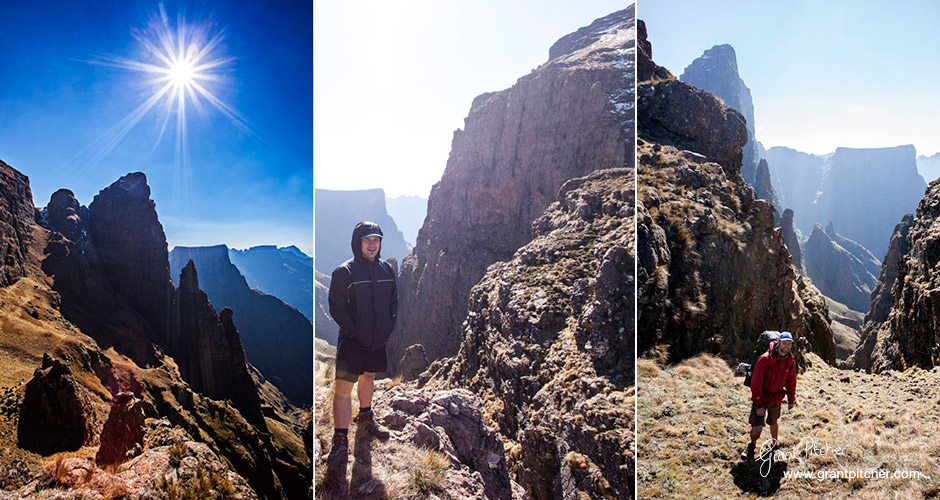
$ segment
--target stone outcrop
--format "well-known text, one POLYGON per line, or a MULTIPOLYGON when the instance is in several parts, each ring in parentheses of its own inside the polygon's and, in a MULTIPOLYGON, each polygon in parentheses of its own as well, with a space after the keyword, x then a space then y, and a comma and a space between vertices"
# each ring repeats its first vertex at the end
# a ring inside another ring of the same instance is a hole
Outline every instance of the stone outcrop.
POLYGON ((566 182, 559 190, 558 198, 532 226, 534 239, 517 251, 509 261, 493 264, 471 292, 468 317, 459 354, 454 358, 437 361, 419 380, 434 385, 449 377, 450 383, 471 388, 484 402, 484 412, 495 422, 500 433, 512 444, 509 461, 518 481, 533 498, 628 498, 633 496, 634 457, 633 453, 634 293, 634 174, 632 169, 608 169, 566 182))
POLYGON ((638 105, 638 185, 640 189, 637 206, 638 308, 637 342, 641 354, 658 345, 665 345, 673 361, 704 351, 719 353, 736 359, 749 355, 760 332, 769 329, 792 331, 801 351, 811 350, 832 363, 835 351, 825 300, 812 284, 795 271, 780 228, 775 230, 772 205, 758 198, 738 174, 742 158, 741 149, 748 140, 742 116, 712 95, 682 82, 654 80, 640 83, 638 105), (714 141, 716 136, 727 136, 726 140, 714 141))
POLYGON ((803 272, 800 244, 793 226, 793 220, 794 214, 793 210, 788 208, 783 213, 781 217, 780 224, 786 246, 791 255, 791 263, 799 272, 803 272))
POLYGON ((0 286, 7 286, 26 274, 26 255, 31 237, 31 228, 36 215, 32 202, 32 196, 28 178, 24 175, 0 160, 0 258, 0 286))
POLYGON ((234 314, 233 320, 237 326, 245 358, 254 366, 286 396, 298 406, 309 406, 312 402, 312 377, 297 374, 312 373, 313 365, 313 324, 297 310, 276 297, 250 288, 245 278, 229 260, 230 253, 224 244, 210 247, 176 247, 169 255, 171 272, 177 276, 188 262, 193 261, 199 275, 199 288, 205 291, 214 308, 230 308, 234 314))
POLYGON ((260 399, 248 372, 239 334, 233 323, 233 311, 226 307, 217 314, 204 291, 199 288, 197 272, 191 259, 181 271, 175 311, 177 322, 174 326, 174 335, 168 340, 167 350, 178 363, 182 377, 197 391, 214 399, 229 399, 248 421, 260 429, 266 429, 260 406, 260 399))
POLYGON ((872 290, 875 286, 877 280, 860 260, 841 245, 817 224, 814 228, 804 247, 804 253, 806 274, 824 295, 857 311, 866 312, 870 306, 872 290))
POLYGON ((872 296, 871 312, 865 317, 860 346, 849 361, 856 367, 878 373, 890 369, 901 370, 914 366, 929 368, 940 364, 940 330, 937 323, 938 311, 937 285, 933 270, 940 259, 940 254, 936 251, 940 237, 940 182, 935 181, 927 188, 927 193, 918 206, 915 218, 908 214, 896 226, 890 242, 878 284, 872 296))
POLYGON ((864 319, 858 348, 848 361, 849 366, 853 366, 867 371, 871 370, 871 358, 880 328, 888 318, 892 305, 892 292, 898 277, 900 263, 910 250, 910 242, 908 235, 914 222, 914 214, 905 214, 901 221, 895 226, 877 283, 871 297, 871 307, 864 319))
POLYGON ((125 175, 95 196, 88 208, 89 214, 88 231, 92 239, 97 257, 97 264, 116 292, 122 296, 153 328, 151 341, 160 344, 166 335, 173 291, 169 270, 167 245, 163 228, 158 219, 154 201, 150 199, 150 190, 144 174, 139 172, 125 175))
POLYGON ((85 445, 92 444, 95 439, 95 426, 93 410, 84 389, 77 383, 70 369, 59 360, 44 354, 41 366, 35 370, 34 376, 26 385, 23 401, 19 411, 17 431, 17 446, 44 455, 62 451, 75 451, 85 445))
POLYGON ((100 445, 95 458, 96 464, 109 464, 122 463, 138 455, 143 451, 145 431, 145 415, 142 401, 130 392, 120 392, 113 401, 110 412, 102 430, 99 441, 100 445))
POLYGON ((492 500, 518 498, 513 492, 513 484, 510 479, 503 446, 498 433, 485 423, 480 400, 466 389, 454 389, 437 391, 429 389, 413 389, 399 386, 387 391, 378 392, 373 406, 380 410, 375 417, 392 431, 392 439, 419 448, 434 450, 448 457, 453 465, 447 474, 441 489, 448 491, 448 498, 475 498, 492 500))
POLYGON ((298 310, 309 320, 313 321, 314 300, 313 295, 313 259, 294 246, 278 248, 272 245, 251 247, 245 250, 229 249, 229 258, 245 278, 250 287, 277 297, 298 310))
MULTIPOLYGON (((767 160, 762 158, 758 164, 754 189, 757 198, 768 201, 776 208, 780 207, 772 184, 770 172, 767 160)), ((779 214, 775 213, 775 219, 779 219, 779 214)))
POLYGON ((746 121, 747 141, 742 150, 741 176, 746 183, 758 190, 758 198, 772 200, 762 195, 769 195, 769 171, 766 179, 761 179, 758 174, 760 156, 755 136, 754 109, 750 91, 739 75, 735 50, 730 44, 715 45, 706 51, 689 65, 680 76, 680 80, 715 95, 722 100, 723 104, 737 110, 746 121), (766 182, 767 186, 760 186, 761 182, 766 182))
MULTIPOLYGON (((385 194, 382 189, 355 190, 344 191, 315 189, 315 267, 322 273, 331 274, 334 269, 350 258, 350 237, 356 224, 361 221, 372 221, 380 225, 383 231, 381 254, 384 258, 394 257, 400 260, 410 253, 411 249, 406 243, 403 235, 387 211, 385 194)), ((382 179, 375 179, 376 184, 381 183, 382 179)))
POLYGON ((480 95, 474 100, 463 130, 455 132, 445 172, 430 194, 427 215, 413 252, 401 265, 399 324, 389 344, 389 359, 393 372, 408 345, 423 343, 430 361, 456 353, 461 337, 461 326, 466 316, 470 289, 482 278, 490 264, 511 258, 514 252, 531 240, 531 224, 555 199, 556 192, 565 181, 601 169, 631 167, 634 161, 634 69, 635 19, 633 6, 600 19, 560 40, 549 50, 549 60, 504 91, 480 95))

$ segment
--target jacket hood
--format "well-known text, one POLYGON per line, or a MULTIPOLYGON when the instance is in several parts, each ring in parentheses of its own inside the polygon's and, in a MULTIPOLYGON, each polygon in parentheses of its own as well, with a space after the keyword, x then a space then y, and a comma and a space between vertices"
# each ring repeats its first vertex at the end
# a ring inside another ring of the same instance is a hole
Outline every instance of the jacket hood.
MULTIPOLYGON (((351 239, 351 248, 355 260, 368 261, 361 253, 361 240, 365 235, 376 234, 383 237, 382 230, 378 224, 367 221, 362 221, 357 224, 353 231, 351 239)), ((379 251, 376 256, 376 263, 381 257, 381 243, 380 245, 379 251)))

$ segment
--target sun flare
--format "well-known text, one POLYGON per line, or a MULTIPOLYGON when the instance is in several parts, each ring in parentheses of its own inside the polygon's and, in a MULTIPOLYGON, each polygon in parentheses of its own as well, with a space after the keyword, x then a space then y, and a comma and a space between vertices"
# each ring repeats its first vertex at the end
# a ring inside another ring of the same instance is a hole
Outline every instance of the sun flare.
POLYGON ((209 23, 188 22, 180 15, 174 24, 161 6, 159 13, 142 29, 132 31, 138 46, 138 56, 132 59, 106 57, 96 63, 141 73, 145 90, 142 103, 90 147, 101 147, 88 163, 94 165, 110 152, 147 114, 154 110, 159 114, 159 132, 157 143, 161 141, 172 118, 176 123, 176 161, 178 169, 185 170, 187 153, 187 127, 189 110, 194 109, 202 115, 213 109, 221 113, 247 132, 253 135, 245 119, 219 96, 219 88, 224 81, 236 58, 224 54, 224 31, 209 23))

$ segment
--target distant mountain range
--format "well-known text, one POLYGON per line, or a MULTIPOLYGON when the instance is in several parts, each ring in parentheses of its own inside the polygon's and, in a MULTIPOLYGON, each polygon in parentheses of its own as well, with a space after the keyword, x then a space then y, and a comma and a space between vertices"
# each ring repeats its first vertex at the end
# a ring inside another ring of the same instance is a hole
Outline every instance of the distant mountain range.
POLYGON ((427 211, 428 198, 416 196, 402 196, 386 199, 386 203, 388 212, 395 221, 402 232, 406 242, 411 247, 415 246, 418 236, 418 232, 424 221, 427 211))
POLYGON ((249 286, 275 296, 299 310, 310 321, 313 317, 313 258, 294 246, 278 248, 274 246, 256 246, 245 250, 228 249, 229 258, 245 278, 249 286))

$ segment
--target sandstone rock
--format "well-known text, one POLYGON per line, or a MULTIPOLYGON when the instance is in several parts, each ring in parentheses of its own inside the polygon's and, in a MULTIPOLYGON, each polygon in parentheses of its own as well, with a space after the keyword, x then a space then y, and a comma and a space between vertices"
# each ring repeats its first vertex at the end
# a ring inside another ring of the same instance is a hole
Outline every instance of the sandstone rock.
MULTIPOLYGON (((756 197, 770 202, 775 207, 780 207, 771 180, 770 170, 766 159, 761 158, 756 169, 754 189, 756 197)), ((775 213, 775 220, 779 219, 779 214, 775 213)))
POLYGON ((659 80, 676 78, 665 68, 657 65, 652 61, 652 46, 648 40, 645 22, 642 20, 637 20, 637 51, 636 55, 637 59, 637 81, 659 80))
POLYGON ((794 214, 793 210, 788 208, 783 212, 780 223, 785 244, 791 255, 791 262, 796 269, 800 272, 804 272, 801 257, 800 243, 793 227, 793 220, 794 214))
POLYGON ((485 423, 479 399, 466 389, 456 389, 437 391, 429 389, 415 389, 401 385, 387 391, 377 391, 373 406, 376 410, 376 417, 392 430, 392 442, 406 443, 410 446, 435 450, 449 457, 452 464, 447 473, 442 489, 446 492, 443 498, 466 499, 502 499, 519 498, 513 491, 502 443, 497 432, 485 423))
POLYGON ((680 80, 713 94, 722 100, 723 104, 735 109, 742 114, 746 122, 747 142, 742 148, 742 158, 741 173, 743 180, 757 190, 759 199, 773 200, 768 196, 771 191, 769 172, 766 179, 759 179, 758 174, 760 156, 755 136, 754 109, 750 91, 739 75, 735 51, 731 45, 726 44, 715 46, 707 50, 689 65, 680 76, 680 80), (759 181, 765 184, 758 190, 759 181))
POLYGON ((53 193, 46 208, 49 224, 71 241, 78 242, 82 239, 87 228, 83 222, 87 222, 87 208, 81 206, 70 190, 60 189, 53 193))
POLYGON ((224 244, 210 247, 175 247, 169 254, 171 272, 176 276, 190 260, 199 272, 199 288, 205 291, 213 306, 218 309, 231 308, 246 359, 298 406, 311 406, 313 388, 311 376, 297 376, 302 373, 313 373, 313 325, 297 310, 275 297, 250 288, 245 278, 230 261, 228 249, 224 244))
POLYGON ((419 380, 432 386, 446 382, 470 387, 485 403, 483 411, 496 422, 500 432, 518 451, 508 458, 518 480, 532 498, 629 497, 633 494, 633 398, 634 234, 634 175, 632 169, 610 169, 567 181, 559 190, 557 201, 532 225, 535 238, 507 261, 493 264, 472 291, 463 342, 456 358, 436 362, 419 380), (570 451, 586 457, 581 468, 565 460, 570 451))
POLYGON ((95 461, 98 465, 121 463, 140 454, 143 450, 145 430, 145 416, 142 401, 136 398, 132 392, 120 392, 113 401, 110 412, 101 433, 99 450, 96 454, 95 461))
POLYGON ((263 430, 266 426, 261 410, 259 397, 247 369, 238 331, 232 322, 233 311, 226 307, 217 315, 205 292, 200 289, 195 266, 191 259, 182 270, 175 311, 178 325, 168 343, 168 352, 176 359, 183 377, 197 391, 215 399, 229 399, 248 421, 263 430))
MULTIPOLYGON (((639 133, 658 143, 671 145, 681 150, 688 150, 701 154, 724 167, 730 178, 740 177, 743 158, 741 149, 748 141, 747 123, 741 113, 730 107, 725 106, 710 93, 699 89, 687 83, 672 79, 658 80, 652 77, 648 80, 638 80, 640 84, 637 90, 637 124, 639 133)), ((644 28, 638 41, 638 45, 651 48, 644 28)))
POLYGON ((25 265, 29 243, 31 239, 31 228, 34 224, 35 212, 32 202, 32 197, 28 178, 0 160, 0 254, 2 258, 0 262, 0 286, 10 285, 26 273, 25 265))
POLYGON ((586 28, 561 39, 550 51, 550 60, 530 74, 520 78, 512 88, 500 92, 484 94, 474 100, 463 130, 455 132, 449 161, 440 182, 433 187, 428 204, 428 212, 413 253, 403 261, 401 270, 399 324, 389 343, 389 359, 393 373, 406 348, 419 342, 425 346, 430 361, 456 353, 459 344, 461 325, 466 316, 469 291, 482 277, 491 263, 508 259, 531 238, 530 225, 554 200, 555 194, 564 181, 601 169, 630 166, 634 164, 634 69, 635 19, 633 6, 597 20, 586 28))
POLYGON ((150 340, 161 345, 167 328, 167 317, 172 297, 172 283, 170 279, 166 238, 156 212, 144 174, 139 172, 125 175, 95 196, 89 207, 89 229, 100 265, 114 289, 126 299, 154 328, 154 334, 159 336, 150 340))
POLYGON ((817 224, 804 247, 804 253, 806 274, 823 294, 857 311, 866 312, 871 304, 871 293, 877 280, 859 259, 836 242, 817 224))
POLYGON ((22 405, 19 412, 17 432, 17 445, 43 455, 48 455, 56 452, 77 450, 84 445, 93 443, 95 435, 93 411, 85 391, 75 380, 70 369, 60 361, 53 359, 47 353, 43 357, 41 368, 37 368, 32 379, 27 383, 22 405))
POLYGON ((400 365, 400 373, 404 381, 415 380, 423 372, 428 368, 428 360, 423 345, 419 344, 411 345, 402 357, 400 365))
POLYGON ((794 334, 799 350, 811 350, 832 363, 835 350, 825 302, 821 294, 794 269, 781 231, 774 228, 773 206, 757 197, 740 176, 741 150, 748 138, 740 113, 721 104, 714 96, 682 82, 642 82, 638 90, 638 184, 641 188, 638 203, 638 266, 639 282, 637 342, 641 354, 663 344, 674 361, 706 350, 739 359, 749 354, 758 335, 766 329, 789 330, 794 334))

